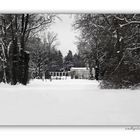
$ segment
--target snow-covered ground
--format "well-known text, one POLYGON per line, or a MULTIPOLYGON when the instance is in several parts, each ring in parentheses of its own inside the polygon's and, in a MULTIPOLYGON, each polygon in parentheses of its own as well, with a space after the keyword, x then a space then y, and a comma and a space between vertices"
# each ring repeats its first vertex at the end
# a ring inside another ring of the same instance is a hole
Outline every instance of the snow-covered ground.
POLYGON ((140 125, 140 91, 138 90, 103 90, 98 88, 98 81, 82 80, 72 80, 68 79, 66 80, 53 80, 51 83, 49 80, 45 81, 37 80, 31 81, 29 85, 25 86, 20 85, 14 86, 7 85, 3 84, 0 84, 0 125, 140 125))

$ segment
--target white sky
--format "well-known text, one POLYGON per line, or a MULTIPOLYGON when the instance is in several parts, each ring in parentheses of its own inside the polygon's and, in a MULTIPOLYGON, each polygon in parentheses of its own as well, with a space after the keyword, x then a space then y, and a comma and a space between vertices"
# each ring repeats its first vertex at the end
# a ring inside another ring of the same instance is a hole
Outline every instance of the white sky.
POLYGON ((60 20, 61 19, 56 19, 55 23, 51 25, 50 30, 58 34, 58 40, 60 44, 60 45, 56 47, 56 48, 60 50, 64 56, 67 54, 68 50, 71 50, 74 54, 77 50, 77 48, 75 44, 74 43, 76 40, 75 36, 79 33, 76 33, 76 30, 75 32, 72 26, 74 20, 74 16, 71 15, 73 14, 58 14, 58 16, 62 19, 60 20))

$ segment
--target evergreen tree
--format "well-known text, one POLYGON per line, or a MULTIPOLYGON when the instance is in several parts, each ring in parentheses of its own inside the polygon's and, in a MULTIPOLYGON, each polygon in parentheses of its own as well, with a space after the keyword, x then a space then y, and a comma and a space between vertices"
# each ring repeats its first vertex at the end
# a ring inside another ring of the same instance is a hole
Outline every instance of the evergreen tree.
POLYGON ((73 61, 73 56, 72 51, 69 50, 68 54, 67 55, 66 57, 65 55, 64 62, 64 69, 67 71, 69 71, 71 67, 73 67, 74 66, 73 61))
POLYGON ((73 57, 73 63, 74 67, 85 67, 86 66, 81 56, 80 55, 75 53, 73 57))

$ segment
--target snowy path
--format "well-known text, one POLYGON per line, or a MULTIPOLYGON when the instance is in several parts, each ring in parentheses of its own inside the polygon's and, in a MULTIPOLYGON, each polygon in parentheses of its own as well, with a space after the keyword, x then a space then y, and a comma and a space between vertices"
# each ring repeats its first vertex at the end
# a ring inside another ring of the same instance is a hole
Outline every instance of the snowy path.
POLYGON ((20 85, 16 86, 12 86, 1 84, 0 87, 0 125, 140 125, 140 90, 102 90, 98 88, 98 84, 96 81, 82 80, 63 80, 57 81, 57 80, 50 82, 43 82, 38 80, 30 82, 32 83, 27 86, 22 86, 20 85))

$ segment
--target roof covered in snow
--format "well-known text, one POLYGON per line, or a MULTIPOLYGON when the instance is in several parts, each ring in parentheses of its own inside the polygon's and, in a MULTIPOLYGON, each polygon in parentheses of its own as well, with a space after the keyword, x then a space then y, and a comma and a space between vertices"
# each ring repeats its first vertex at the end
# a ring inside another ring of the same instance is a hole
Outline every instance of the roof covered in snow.
POLYGON ((88 68, 86 67, 71 67, 71 70, 88 70, 88 68))

